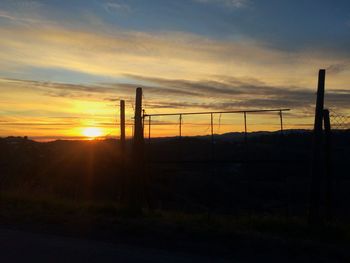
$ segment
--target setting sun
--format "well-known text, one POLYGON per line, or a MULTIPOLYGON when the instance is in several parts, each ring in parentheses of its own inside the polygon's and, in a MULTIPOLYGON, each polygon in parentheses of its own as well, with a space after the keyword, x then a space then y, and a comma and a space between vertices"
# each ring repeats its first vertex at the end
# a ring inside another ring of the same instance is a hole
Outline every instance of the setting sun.
POLYGON ((90 138, 94 138, 102 136, 102 130, 99 128, 93 127, 89 127, 91 128, 85 128, 83 131, 83 135, 90 138))

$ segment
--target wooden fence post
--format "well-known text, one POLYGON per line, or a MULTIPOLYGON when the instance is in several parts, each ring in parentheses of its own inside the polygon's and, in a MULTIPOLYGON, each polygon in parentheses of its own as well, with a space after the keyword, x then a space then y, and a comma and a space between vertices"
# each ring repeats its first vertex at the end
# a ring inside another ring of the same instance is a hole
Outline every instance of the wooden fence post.
POLYGON ((120 102, 120 148, 122 156, 121 156, 124 160, 125 158, 126 140, 124 139, 126 138, 125 133, 125 102, 126 101, 122 100, 120 102))
POLYGON ((121 99, 120 104, 120 150, 120 159, 121 165, 120 169, 121 173, 120 178, 121 179, 120 186, 120 199, 123 200, 125 196, 126 186, 126 168, 125 170, 126 164, 126 151, 125 130, 125 101, 121 99))
MULTIPOLYGON (((135 107, 134 126, 134 146, 138 151, 136 151, 136 153, 140 153, 140 151, 143 147, 144 140, 143 131, 143 125, 142 106, 142 88, 137 88, 136 91, 136 100, 135 107)), ((141 155, 142 154, 136 154, 140 157, 141 155)))
POLYGON ((312 173, 310 191, 310 208, 308 217, 308 221, 309 225, 316 225, 321 224, 322 220, 320 212, 320 208, 321 180, 323 172, 322 158, 322 154, 323 121, 324 100, 325 86, 325 70, 321 69, 319 72, 318 81, 317 98, 316 103, 315 116, 313 136, 313 150, 312 169, 312 173))
POLYGON ((133 207, 137 209, 141 209, 144 201, 144 191, 145 193, 144 184, 145 180, 144 176, 145 172, 144 159, 144 138, 143 127, 142 104, 142 88, 137 88, 136 91, 135 116, 134 117, 134 129, 133 148, 132 159, 131 166, 132 164, 133 174, 131 179, 131 184, 133 185, 132 189, 128 189, 133 192, 129 194, 133 195, 132 196, 132 203, 133 207))

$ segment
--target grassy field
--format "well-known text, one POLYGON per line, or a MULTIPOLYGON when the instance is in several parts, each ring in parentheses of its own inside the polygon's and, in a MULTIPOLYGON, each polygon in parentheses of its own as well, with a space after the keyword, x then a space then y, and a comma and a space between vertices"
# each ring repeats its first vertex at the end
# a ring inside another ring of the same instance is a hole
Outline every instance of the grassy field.
POLYGON ((0 219, 3 224, 10 223, 22 224, 51 225, 77 229, 86 227, 98 229, 103 226, 110 229, 111 233, 119 231, 142 235, 146 233, 152 233, 152 235, 168 235, 175 236, 180 233, 210 239, 214 237, 224 239, 240 235, 250 235, 258 237, 275 238, 293 240, 304 240, 334 244, 343 244, 350 243, 350 225, 346 223, 336 222, 317 227, 310 228, 304 219, 267 215, 243 215, 237 216, 219 215, 204 213, 188 213, 173 211, 150 210, 146 209, 137 212, 112 202, 81 202, 36 195, 10 192, 2 192, 0 202, 1 207, 0 214, 0 219))

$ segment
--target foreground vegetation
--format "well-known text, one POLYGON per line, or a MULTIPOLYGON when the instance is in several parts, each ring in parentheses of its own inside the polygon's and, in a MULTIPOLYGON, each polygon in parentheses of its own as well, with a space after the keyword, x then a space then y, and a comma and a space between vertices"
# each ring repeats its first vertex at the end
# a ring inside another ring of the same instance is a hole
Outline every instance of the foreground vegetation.
POLYGON ((114 231, 142 235, 148 233, 153 235, 158 234, 164 236, 168 235, 189 234, 194 237, 209 238, 217 237, 223 239, 241 235, 297 240, 319 241, 330 244, 342 244, 350 243, 350 224, 342 222, 336 222, 317 227, 310 228, 303 218, 288 218, 280 216, 264 215, 247 215, 233 216, 203 213, 188 213, 172 211, 151 210, 147 209, 137 212, 124 206, 109 202, 82 202, 39 196, 33 196, 20 193, 8 192, 2 192, 0 196, 0 223, 5 224, 34 224, 43 226, 48 225, 55 225, 63 227, 71 227, 82 230, 86 227, 97 229, 101 227, 114 231))
POLYGON ((350 225, 347 220, 350 216, 348 204, 350 182, 347 171, 350 131, 334 135, 334 174, 338 181, 336 194, 335 221, 320 227, 309 227, 305 221, 307 208, 309 167, 311 138, 309 133, 272 134, 262 135, 250 138, 247 146, 240 139, 222 137, 215 145, 217 162, 206 162, 210 156, 208 141, 204 138, 185 138, 182 150, 188 154, 182 156, 184 163, 166 163, 167 160, 178 160, 177 140, 159 140, 146 149, 148 154, 162 163, 149 163, 144 176, 149 179, 145 205, 152 205, 152 209, 134 210, 122 205, 120 201, 129 188, 125 187, 125 170, 129 171, 129 165, 122 169, 117 141, 111 140, 85 142, 81 141, 59 141, 47 143, 39 143, 20 138, 0 139, 0 227, 25 229, 31 231, 106 240, 111 242, 136 243, 142 246, 153 246, 174 250, 188 250, 223 257, 242 258, 245 263, 249 257, 253 263, 261 256, 265 255, 269 262, 350 262, 350 225), (202 162, 191 163, 194 156, 202 162), (224 162, 233 159, 236 163, 224 162))

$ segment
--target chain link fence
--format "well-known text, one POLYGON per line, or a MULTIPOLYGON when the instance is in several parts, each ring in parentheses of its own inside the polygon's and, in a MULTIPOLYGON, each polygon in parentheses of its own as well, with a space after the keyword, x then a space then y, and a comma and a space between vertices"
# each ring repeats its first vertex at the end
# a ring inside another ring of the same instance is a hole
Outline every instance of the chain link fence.
POLYGON ((343 130, 350 129, 350 116, 343 113, 336 112, 335 110, 330 110, 330 117, 331 121, 332 129, 343 130))

